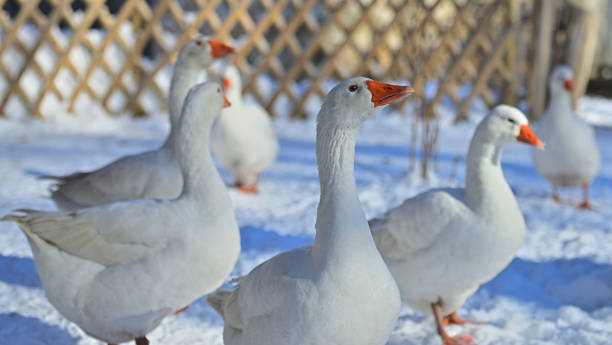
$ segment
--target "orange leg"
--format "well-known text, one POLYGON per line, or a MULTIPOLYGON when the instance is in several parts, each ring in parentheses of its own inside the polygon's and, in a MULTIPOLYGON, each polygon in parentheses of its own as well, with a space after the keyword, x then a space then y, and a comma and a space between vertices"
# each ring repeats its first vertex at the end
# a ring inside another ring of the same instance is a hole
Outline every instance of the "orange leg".
POLYGON ((256 185, 249 187, 241 186, 239 185, 238 187, 240 191, 246 194, 257 194, 258 192, 257 186, 256 185))
POLYGON ((555 202, 562 204, 567 204, 571 203, 569 201, 565 199, 560 197, 557 186, 553 184, 552 187, 552 197, 555 202))
POLYGON ((484 322, 472 321, 468 321, 459 317, 456 311, 443 318, 443 322, 444 326, 451 325, 460 325, 469 324, 480 325, 484 324, 484 322))
POLYGON ((239 180, 236 184, 236 187, 242 192, 246 194, 256 194, 258 193, 258 189, 257 186, 259 178, 259 174, 257 174, 255 183, 251 186, 246 186, 241 182, 239 180))
POLYGON ((189 306, 186 306, 174 312, 174 315, 177 315, 181 313, 189 308, 189 306))
POLYGON ((597 209, 593 207, 590 203, 589 198, 589 183, 584 182, 582 186, 583 190, 583 202, 579 204, 575 207, 582 210, 586 210, 597 211, 597 209))
POLYGON ((444 326, 444 321, 441 312, 441 300, 439 300, 431 305, 436 323, 437 331, 441 338, 444 345, 464 345, 473 344, 473 338, 468 335, 456 337, 450 337, 446 332, 444 326))

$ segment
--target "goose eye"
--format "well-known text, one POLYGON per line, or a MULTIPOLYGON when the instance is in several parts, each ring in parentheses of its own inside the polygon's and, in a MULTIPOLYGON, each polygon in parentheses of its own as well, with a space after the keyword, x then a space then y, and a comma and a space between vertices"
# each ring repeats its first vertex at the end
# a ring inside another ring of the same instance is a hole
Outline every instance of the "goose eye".
POLYGON ((220 88, 217 88, 217 93, 220 93, 221 92, 220 88))
POLYGON ((354 92, 358 90, 359 87, 355 84, 351 84, 353 85, 350 85, 348 89, 350 92, 354 92))
POLYGON ((513 124, 516 124, 517 123, 514 119, 510 118, 507 118, 507 121, 513 124))
POLYGON ((196 43, 198 46, 201 46, 205 43, 201 40, 197 40, 196 43))

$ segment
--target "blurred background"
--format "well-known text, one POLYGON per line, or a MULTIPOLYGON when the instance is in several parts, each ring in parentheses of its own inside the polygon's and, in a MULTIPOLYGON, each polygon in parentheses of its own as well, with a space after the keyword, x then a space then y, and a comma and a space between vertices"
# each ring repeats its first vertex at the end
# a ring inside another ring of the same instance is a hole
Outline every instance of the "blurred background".
MULTIPOLYGON (((552 201, 549 183, 534 171, 530 147, 512 144, 503 152, 502 169, 523 214, 529 231, 514 261, 497 277, 481 287, 460 311, 468 319, 487 321, 487 325, 463 327, 483 345, 609 345, 612 335, 612 163, 612 45, 612 0, 177 0, 0 0, 0 216, 20 208, 55 210, 48 193, 53 181, 41 181, 38 177, 94 170, 126 155, 157 149, 168 133, 167 94, 178 49, 199 32, 239 48, 229 59, 242 73, 245 101, 261 103, 273 118, 280 147, 276 163, 261 175, 260 194, 246 195, 229 188, 241 234, 242 253, 231 277, 240 276, 278 252, 312 244, 320 192, 315 152, 315 118, 326 93, 341 79, 361 75, 392 83, 410 83, 417 91, 401 103, 387 109, 363 125, 356 146, 355 175, 362 207, 368 218, 375 217, 425 189, 463 185, 465 178, 465 157, 473 131, 492 106, 502 102, 520 107, 534 122, 541 116, 548 101, 548 74, 559 64, 569 64, 575 72, 573 97, 576 114, 593 125, 603 164, 590 189, 597 212, 583 211, 552 201)), ((27 241, 16 225, 5 221, 0 228, 0 344, 100 345, 60 315, 46 300, 27 241)), ((223 322, 201 299, 180 315, 168 319, 150 335, 153 344, 221 345, 223 322)), ((431 318, 420 316, 405 307, 387 345, 439 345, 431 318)), ((580 200, 581 189, 562 191, 570 200, 580 200)), ((233 182, 228 172, 219 166, 225 182, 233 182)), ((571 143, 581 139, 570 135, 571 143)))
POLYGON ((456 110, 454 121, 465 120, 474 101, 481 101, 490 106, 501 102, 518 105, 534 120, 544 110, 547 94, 547 76, 552 67, 560 63, 567 63, 576 71, 574 101, 586 92, 610 94, 612 75, 612 38, 610 27, 612 7, 606 0, 565 1, 547 0, 347 0, 229 0, 225 1, 171 0, 3 0, 0 20, 2 41, 0 47, 0 117, 43 117, 59 111, 75 113, 96 105, 109 114, 128 113, 138 117, 166 110, 166 99, 172 64, 181 45, 198 32, 236 45, 240 50, 232 59, 242 72, 244 92, 251 95, 274 116, 281 114, 296 118, 313 116, 327 91, 339 80, 359 75, 385 80, 410 82, 416 90, 409 115, 414 117, 411 160, 418 145, 423 152, 420 164, 423 176, 427 176, 428 162, 435 153, 438 134, 437 105, 445 103, 456 110))

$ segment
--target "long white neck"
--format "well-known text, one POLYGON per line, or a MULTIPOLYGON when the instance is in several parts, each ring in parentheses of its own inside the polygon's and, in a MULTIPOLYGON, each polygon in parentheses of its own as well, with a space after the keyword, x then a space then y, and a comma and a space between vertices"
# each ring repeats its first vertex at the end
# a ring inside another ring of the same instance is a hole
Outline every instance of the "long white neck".
POLYGON ((182 107, 186 96, 191 88, 200 80, 201 72, 188 67, 184 66, 178 60, 174 71, 170 86, 168 105, 169 111, 170 127, 170 131, 165 143, 164 142, 164 147, 173 147, 172 143, 177 136, 182 107))
POLYGON ((317 212, 316 231, 315 241, 312 252, 316 262, 323 264, 353 257, 356 252, 365 257, 369 252, 376 256, 377 251, 369 231, 369 227, 359 201, 355 183, 354 170, 354 157, 357 129, 341 128, 335 125, 320 121, 317 127, 316 152, 321 190, 321 194, 317 212))
POLYGON ((548 107, 548 112, 550 120, 554 122, 564 122, 572 119, 573 110, 572 109, 572 101, 571 94, 564 90, 559 90, 551 93, 551 98, 548 107))
POLYGON ((492 217, 498 217, 499 212, 504 212, 511 208, 516 212, 518 208, 512 192, 504 177, 501 167, 501 157, 503 145, 487 140, 485 132, 479 127, 472 139, 466 161, 466 177, 465 196, 467 204, 471 209, 482 217, 489 219, 492 217))
POLYGON ((241 102, 242 102, 242 92, 241 85, 240 81, 234 81, 230 88, 226 91, 226 96, 229 101, 233 104, 235 103, 237 104, 241 102))
MULTIPOLYGON (((230 200, 225 186, 213 162, 210 152, 210 133, 214 117, 199 113, 197 114, 185 114, 177 126, 177 139, 174 143, 174 150, 183 175, 183 189, 181 197, 188 199, 196 199, 199 204, 220 209, 232 209, 230 200), (206 116, 206 118, 193 121, 198 116, 206 116)), ((198 111, 195 109, 186 109, 186 111, 198 111)))

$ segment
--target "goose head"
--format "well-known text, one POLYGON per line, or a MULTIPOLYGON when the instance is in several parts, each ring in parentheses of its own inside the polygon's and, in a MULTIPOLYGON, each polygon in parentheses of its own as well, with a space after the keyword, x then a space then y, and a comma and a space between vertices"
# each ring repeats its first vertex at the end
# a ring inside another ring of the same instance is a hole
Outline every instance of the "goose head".
POLYGON ((572 69, 566 65, 560 65, 555 68, 549 79, 549 88, 552 95, 561 94, 571 94, 574 88, 573 75, 572 69))
POLYGON ((240 73, 237 67, 233 65, 228 65, 224 71, 224 75, 223 84, 226 96, 231 102, 236 102, 240 100, 242 87, 242 82, 240 73))
POLYGON ((212 64, 215 59, 219 59, 235 52, 234 48, 223 43, 200 36, 198 36, 184 44, 179 52, 177 65, 184 67, 191 70, 201 70, 206 68, 212 64))
POLYGON ((410 86, 404 86, 388 84, 383 83, 362 77, 355 77, 347 80, 337 85, 330 91, 325 99, 318 117, 318 122, 324 122, 333 124, 339 127, 358 129, 361 124, 372 116, 375 108, 389 104, 414 92, 410 86))
POLYGON ((518 109, 514 107, 506 105, 497 105, 481 123, 478 130, 482 132, 486 141, 493 142, 500 146, 513 143, 519 142, 534 146, 543 150, 544 145, 533 132, 529 126, 527 117, 518 109))
POLYGON ((192 87, 186 97, 182 114, 183 129, 191 128, 194 130, 200 130, 208 127, 214 122, 221 112, 222 107, 228 107, 232 104, 224 97, 221 86, 215 82, 208 81, 196 85, 192 87))

